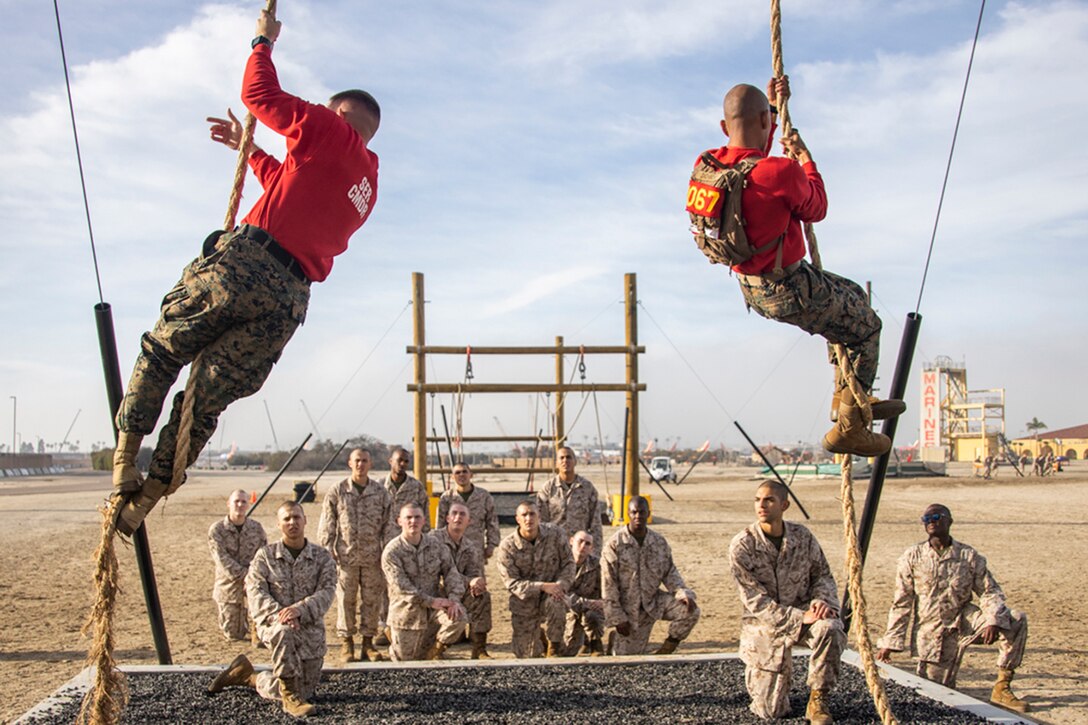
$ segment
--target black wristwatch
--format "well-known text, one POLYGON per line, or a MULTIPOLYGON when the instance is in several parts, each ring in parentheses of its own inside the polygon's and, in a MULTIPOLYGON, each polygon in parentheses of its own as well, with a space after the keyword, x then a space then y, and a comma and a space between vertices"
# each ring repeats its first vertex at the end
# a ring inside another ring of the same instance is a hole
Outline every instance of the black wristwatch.
POLYGON ((252 40, 251 44, 251 48, 255 49, 260 44, 266 45, 271 48, 273 46, 273 42, 268 38, 264 36, 257 36, 252 40))
MULTIPOLYGON (((778 110, 776 106, 774 105, 769 105, 769 109, 770 113, 777 115, 778 114, 778 110)), ((254 43, 258 42, 255 39, 254 43)))

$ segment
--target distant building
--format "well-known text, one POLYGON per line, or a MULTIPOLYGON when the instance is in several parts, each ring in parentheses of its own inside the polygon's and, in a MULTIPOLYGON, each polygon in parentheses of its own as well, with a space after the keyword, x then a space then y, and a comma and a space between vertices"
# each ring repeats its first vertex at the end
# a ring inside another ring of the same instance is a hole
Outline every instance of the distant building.
POLYGON ((1052 453, 1063 456, 1071 460, 1088 459, 1088 423, 1081 425, 1043 432, 1036 435, 1015 439, 1010 442, 1011 447, 1018 453, 1027 452, 1033 459, 1041 454, 1052 453))

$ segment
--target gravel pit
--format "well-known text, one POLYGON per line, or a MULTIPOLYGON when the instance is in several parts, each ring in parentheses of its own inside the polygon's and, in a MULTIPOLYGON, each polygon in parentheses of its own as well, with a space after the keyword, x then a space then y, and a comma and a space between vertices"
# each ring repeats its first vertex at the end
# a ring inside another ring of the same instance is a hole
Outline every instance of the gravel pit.
MULTIPOLYGON (((326 673, 313 702, 319 710, 313 719, 329 722, 372 723, 572 723, 576 722, 625 723, 760 723, 747 709, 748 699, 743 680, 744 668, 739 659, 695 662, 615 664, 594 663, 589 666, 440 667, 432 669, 364 669, 326 673)), ((174 673, 129 673, 131 697, 121 722, 189 725, 216 723, 253 724, 298 722, 248 688, 232 688, 215 696, 205 693, 212 674, 182 672, 174 673)), ((986 720, 926 698, 907 687, 884 681, 893 711, 901 723, 972 723, 986 720)), ((829 706, 836 723, 879 723, 861 672, 844 663, 840 683, 832 693, 829 706)), ((796 657, 791 692, 792 716, 778 722, 802 723, 808 692, 805 682, 808 657, 796 657)), ((30 723, 72 723, 78 710, 78 701, 19 721, 30 723)))

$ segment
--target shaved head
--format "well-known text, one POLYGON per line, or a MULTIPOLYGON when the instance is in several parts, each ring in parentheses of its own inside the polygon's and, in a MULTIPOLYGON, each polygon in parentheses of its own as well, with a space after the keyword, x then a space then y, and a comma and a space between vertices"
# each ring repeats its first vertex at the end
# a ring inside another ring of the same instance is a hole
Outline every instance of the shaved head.
POLYGON ((769 112, 769 102, 763 91, 749 84, 738 84, 729 90, 724 99, 723 106, 723 118, 730 123, 738 122, 743 124, 758 120, 761 113, 769 112))

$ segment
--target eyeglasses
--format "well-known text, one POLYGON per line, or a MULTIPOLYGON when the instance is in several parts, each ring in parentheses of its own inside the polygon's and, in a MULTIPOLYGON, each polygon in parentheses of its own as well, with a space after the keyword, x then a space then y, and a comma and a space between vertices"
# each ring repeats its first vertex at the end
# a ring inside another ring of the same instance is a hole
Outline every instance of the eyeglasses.
POLYGON ((942 513, 935 513, 931 514, 926 514, 921 517, 921 521, 925 524, 934 523, 938 522, 943 519, 946 515, 942 513))

